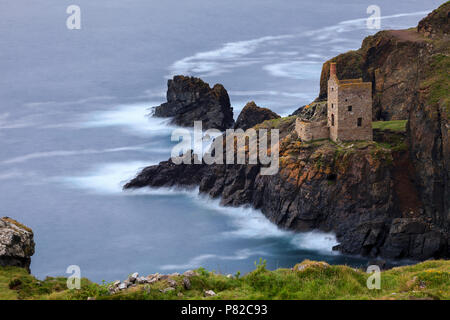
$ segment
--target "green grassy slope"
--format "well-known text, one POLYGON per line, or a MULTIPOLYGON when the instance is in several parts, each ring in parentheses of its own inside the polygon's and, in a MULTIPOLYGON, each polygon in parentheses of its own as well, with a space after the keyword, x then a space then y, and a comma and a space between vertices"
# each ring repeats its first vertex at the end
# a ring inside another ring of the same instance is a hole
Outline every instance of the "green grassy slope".
POLYGON ((446 299, 450 299, 450 261, 429 261, 410 266, 400 267, 381 272, 381 290, 369 290, 365 284, 369 275, 362 270, 358 270, 345 266, 331 266, 325 263, 319 263, 306 260, 292 269, 278 269, 274 271, 267 270, 264 263, 260 263, 253 272, 243 276, 236 275, 231 278, 201 269, 196 270, 197 275, 190 278, 191 287, 188 291, 182 286, 183 276, 175 276, 171 278, 178 284, 174 290, 163 293, 162 291, 169 286, 167 279, 152 284, 138 285, 112 295, 108 293, 107 284, 95 284, 83 278, 81 290, 67 290, 65 286, 65 278, 49 278, 40 282, 21 268, 0 268, 0 299, 86 299, 91 296, 100 299, 446 299), (212 290, 218 295, 211 297, 205 297, 204 290, 212 290), (296 271, 299 265, 302 271, 296 271))

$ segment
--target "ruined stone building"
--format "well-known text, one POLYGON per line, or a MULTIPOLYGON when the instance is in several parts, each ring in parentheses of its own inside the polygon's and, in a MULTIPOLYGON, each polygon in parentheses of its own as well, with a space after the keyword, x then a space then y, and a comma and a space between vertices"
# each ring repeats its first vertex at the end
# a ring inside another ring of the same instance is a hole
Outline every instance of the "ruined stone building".
POLYGON ((328 93, 327 120, 320 122, 312 122, 296 119, 296 129, 297 133, 302 140, 306 141, 329 138, 334 141, 369 140, 373 140, 372 127, 372 84, 369 82, 363 82, 362 79, 353 79, 339 80, 336 74, 336 64, 331 62, 330 69, 330 77, 328 83, 328 93))

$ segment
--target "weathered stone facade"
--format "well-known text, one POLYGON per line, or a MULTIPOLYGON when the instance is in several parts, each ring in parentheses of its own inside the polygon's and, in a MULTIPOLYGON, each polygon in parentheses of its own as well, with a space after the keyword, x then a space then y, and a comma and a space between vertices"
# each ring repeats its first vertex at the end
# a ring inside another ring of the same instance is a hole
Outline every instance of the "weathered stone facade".
POLYGON ((373 140, 372 125, 372 84, 369 82, 363 82, 362 79, 354 79, 338 80, 336 73, 336 64, 331 62, 330 69, 330 76, 328 84, 327 121, 319 122, 310 122, 298 119, 296 122, 296 131, 298 135, 302 140, 307 141, 328 138, 334 141, 373 140))
POLYGON ((330 137, 333 141, 342 140, 340 141, 359 140, 373 140, 372 127, 372 99, 371 88, 372 84, 369 82, 364 82, 360 79, 338 80, 336 73, 336 64, 332 63, 330 67, 330 78, 328 82, 328 125, 330 132, 330 137))
POLYGON ((328 127, 326 121, 319 122, 300 120, 302 119, 296 118, 296 124, 295 129, 300 139, 304 141, 308 141, 322 139, 326 139, 330 136, 328 127))

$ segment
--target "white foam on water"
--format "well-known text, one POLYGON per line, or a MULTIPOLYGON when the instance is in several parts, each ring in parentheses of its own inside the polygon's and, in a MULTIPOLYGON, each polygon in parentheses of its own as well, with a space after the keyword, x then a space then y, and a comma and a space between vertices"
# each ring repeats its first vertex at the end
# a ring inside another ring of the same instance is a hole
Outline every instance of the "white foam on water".
MULTIPOLYGON (((187 74, 204 77, 216 77, 224 73, 230 73, 237 69, 248 68, 249 64, 260 66, 272 76, 296 79, 318 79, 323 62, 336 53, 341 53, 352 49, 356 49, 360 46, 360 42, 353 39, 349 34, 357 32, 362 37, 375 33, 379 30, 369 30, 366 25, 367 15, 361 18, 346 20, 326 27, 289 34, 275 35, 224 43, 220 46, 209 51, 202 51, 174 62, 169 68, 170 75, 181 74, 187 74), (312 58, 317 59, 313 70, 302 62, 306 58, 312 58), (308 43, 307 50, 300 48, 293 50, 292 45, 296 43, 303 45, 308 43), (335 41, 344 45, 337 47, 330 47, 330 43, 335 41), (317 73, 315 69, 320 69, 317 73)), ((432 10, 395 14, 380 17, 382 24, 382 30, 410 28, 412 20, 416 24, 416 17, 424 16, 432 10)))
POLYGON ((81 176, 63 177, 58 178, 58 181, 63 182, 67 187, 83 189, 93 193, 116 196, 134 196, 163 195, 185 197, 187 201, 192 201, 202 208, 207 207, 214 213, 224 215, 229 218, 231 229, 219 235, 224 238, 267 239, 267 238, 282 239, 288 242, 293 248, 319 251, 326 254, 334 254, 332 247, 338 244, 334 234, 316 231, 297 233, 280 229, 263 215, 261 211, 248 207, 227 207, 220 205, 220 200, 210 198, 206 195, 199 193, 198 188, 172 188, 168 187, 158 188, 142 188, 122 191, 123 185, 134 177, 143 168, 152 164, 147 162, 139 161, 131 161, 131 162, 103 164, 81 176))
POLYGON ((252 239, 274 238, 285 239, 295 248, 309 250, 316 250, 326 254, 338 254, 331 249, 338 244, 336 237, 333 233, 327 233, 319 231, 314 231, 298 233, 281 229, 267 219, 260 210, 257 210, 250 207, 225 207, 220 205, 220 200, 215 199, 211 199, 206 196, 197 194, 196 197, 202 202, 214 210, 230 217, 234 230, 223 233, 222 236, 227 237, 231 236, 252 239))
POLYGON ((320 74, 323 63, 311 61, 291 61, 280 63, 270 64, 263 66, 263 69, 267 71, 271 75, 277 77, 286 77, 296 79, 316 79, 318 74, 320 74))
POLYGON ((248 249, 240 249, 235 254, 231 255, 204 254, 195 257, 191 259, 186 263, 182 264, 169 264, 159 267, 164 270, 181 270, 194 269, 203 266, 205 261, 214 259, 215 260, 243 260, 247 259, 252 256, 257 256, 266 255, 266 253, 261 251, 257 251, 248 249))
POLYGON ((158 134, 167 135, 177 127, 170 124, 170 118, 160 118, 152 117, 150 107, 159 104, 156 102, 154 103, 150 102, 144 104, 120 105, 111 110, 101 111, 96 111, 88 114, 85 118, 78 126, 86 128, 99 127, 105 127, 114 126, 123 127, 130 132, 140 135, 148 136, 158 134))
POLYGON ((148 162, 136 161, 129 161, 131 162, 113 163, 98 165, 88 172, 80 176, 58 177, 51 179, 61 182, 67 187, 87 190, 92 193, 101 194, 120 194, 122 190, 123 185, 135 176, 141 169, 150 164, 148 162))
POLYGON ((71 150, 58 150, 43 152, 39 152, 31 153, 19 156, 1 161, 0 164, 9 164, 26 162, 26 161, 39 159, 43 158, 60 157, 97 154, 118 152, 129 151, 157 152, 161 152, 166 150, 158 149, 152 149, 151 151, 146 149, 144 144, 140 145, 102 149, 93 149, 71 150))
POLYGON ((331 249, 339 243, 333 233, 327 233, 315 230, 315 231, 306 232, 298 233, 292 233, 291 244, 298 248, 308 250, 316 250, 322 253, 329 254, 338 255, 339 253, 331 249))

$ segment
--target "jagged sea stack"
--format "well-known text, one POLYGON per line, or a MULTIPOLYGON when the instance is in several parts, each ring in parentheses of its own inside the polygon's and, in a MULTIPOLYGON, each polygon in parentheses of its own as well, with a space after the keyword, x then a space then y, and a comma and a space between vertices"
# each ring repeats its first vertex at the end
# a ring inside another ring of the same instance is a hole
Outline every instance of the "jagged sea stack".
POLYGON ((173 117, 172 123, 184 127, 192 127, 195 121, 202 121, 203 129, 217 129, 223 131, 229 128, 232 128, 234 124, 233 111, 227 91, 221 84, 215 84, 212 89, 208 84, 199 78, 182 76, 180 75, 168 80, 167 101, 154 109, 154 116, 159 117, 173 117))

